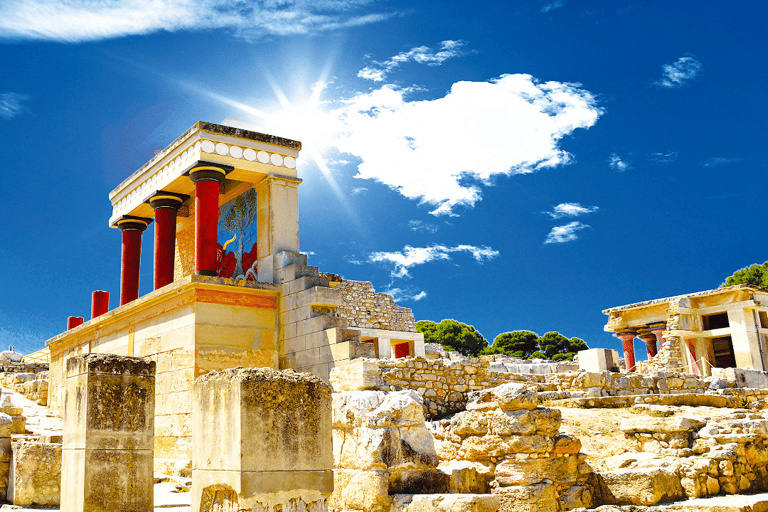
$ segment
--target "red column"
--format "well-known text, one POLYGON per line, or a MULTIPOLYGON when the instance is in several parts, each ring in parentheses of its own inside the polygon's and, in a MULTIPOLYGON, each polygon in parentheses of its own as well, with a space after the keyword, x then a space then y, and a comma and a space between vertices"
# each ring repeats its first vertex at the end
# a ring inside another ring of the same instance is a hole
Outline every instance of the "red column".
POLYGON ((74 328, 82 324, 83 324, 84 320, 83 317, 71 317, 71 316, 67 318, 67 330, 73 329, 74 328))
POLYGON ((656 336, 658 349, 659 351, 663 347, 666 341, 663 335, 664 330, 665 332, 666 326, 662 327, 651 329, 651 332, 656 336))
POLYGON ((645 342, 648 355, 649 359, 654 357, 657 353, 657 343, 656 334, 650 333, 644 333, 639 337, 645 342))
POLYGON ((174 264, 177 211, 187 196, 181 196, 160 191, 150 198, 148 202, 155 211, 154 265, 154 290, 158 289, 173 282, 174 276, 174 264))
POLYGON ((93 291, 92 294, 92 303, 91 320, 109 311, 109 292, 105 291, 93 291))
POLYGON ((192 169, 189 176, 195 184, 195 248, 196 270, 197 275, 213 276, 217 275, 217 243, 219 210, 218 199, 220 187, 220 182, 224 179, 225 171, 217 167, 209 166, 203 166, 192 169))
POLYGON ((635 356, 633 343, 636 333, 618 333, 614 335, 622 340, 623 349, 624 353, 625 364, 628 371, 631 372, 635 371, 635 356))
POLYGON ((151 219, 142 219, 125 217, 117 222, 117 226, 122 232, 121 284, 120 293, 120 306, 124 305, 138 298, 139 294, 139 277, 141 246, 141 237, 148 224, 151 219))

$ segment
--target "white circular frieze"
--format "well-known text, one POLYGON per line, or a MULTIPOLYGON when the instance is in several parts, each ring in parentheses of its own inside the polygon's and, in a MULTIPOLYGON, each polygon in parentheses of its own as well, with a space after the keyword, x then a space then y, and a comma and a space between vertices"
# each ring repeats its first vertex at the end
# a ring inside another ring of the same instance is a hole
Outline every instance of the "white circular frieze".
POLYGON ((215 149, 215 147, 212 141, 206 140, 202 142, 202 150, 207 153, 213 153, 215 149))
POLYGON ((257 155, 259 162, 264 163, 264 164, 268 163, 270 159, 270 154, 265 151, 259 151, 257 155))
POLYGON ((290 156, 286 156, 284 159, 284 165, 289 168, 294 169, 296 165, 296 159, 290 156))
POLYGON ((281 166, 283 163, 283 159, 281 155, 277 154, 272 154, 270 159, 272 164, 276 166, 281 166))
POLYGON ((248 148, 243 151, 243 157, 247 160, 251 161, 255 161, 257 156, 255 151, 250 148, 248 148))
POLYGON ((243 151, 242 150, 239 146, 234 146, 234 145, 230 147, 229 152, 230 153, 232 157, 240 159, 243 155, 243 151))
POLYGON ((229 151, 229 147, 225 144, 220 142, 221 143, 216 144, 216 153, 223 156, 228 155, 229 151))

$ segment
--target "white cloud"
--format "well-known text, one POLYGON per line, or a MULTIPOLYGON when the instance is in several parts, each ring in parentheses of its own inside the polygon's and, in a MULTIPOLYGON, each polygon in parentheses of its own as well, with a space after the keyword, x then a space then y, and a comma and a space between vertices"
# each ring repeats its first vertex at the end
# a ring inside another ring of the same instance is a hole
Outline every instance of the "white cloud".
POLYGON ((240 0, 123 0, 119 1, 85 0, 4 0, 2 8, 3 15, 0 19, 0 39, 51 40, 69 42, 83 42, 163 31, 206 30, 225 27, 231 29, 233 34, 251 41, 269 35, 288 35, 314 33, 377 22, 389 18, 392 14, 373 13, 357 15, 353 13, 374 0, 324 0, 309 2, 298 0, 267 0, 259 2, 244 2, 240 0))
POLYGON ((565 5, 565 1, 563 0, 556 0, 556 1, 548 3, 541 8, 541 12, 543 13, 547 13, 551 11, 556 9, 561 8, 565 5))
POLYGON ((410 61, 431 66, 436 66, 441 64, 447 59, 464 55, 465 51, 466 42, 459 40, 448 40, 441 42, 439 51, 435 52, 430 48, 425 46, 415 47, 407 52, 403 52, 395 56, 384 62, 375 62, 379 68, 371 67, 366 67, 359 71, 357 76, 361 78, 376 81, 383 81, 390 72, 399 65, 410 61))
POLYGON ((437 225, 426 223, 420 220, 412 220, 407 223, 410 229, 416 232, 432 234, 436 233, 440 229, 437 225))
POLYGON ((0 117, 6 120, 9 120, 22 114, 26 110, 24 104, 28 100, 28 96, 11 92, 6 92, 4 93, 0 93, 0 117))
POLYGON ((571 155, 559 147, 560 140, 578 128, 590 128, 602 113, 592 94, 575 84, 556 82, 539 82, 528 74, 507 75, 487 82, 456 82, 446 96, 435 100, 406 101, 407 90, 388 85, 350 99, 343 107, 333 112, 340 123, 334 143, 339 150, 361 158, 356 178, 377 180, 405 196, 435 206, 432 215, 456 215, 453 209, 459 205, 470 207, 482 198, 479 185, 465 180, 478 180, 488 186, 493 176, 530 173, 540 169, 570 163, 571 155))
POLYGON ((428 247, 419 247, 405 246, 402 252, 373 252, 369 257, 369 262, 386 262, 394 264, 394 268, 392 272, 393 277, 401 278, 409 275, 408 268, 437 260, 451 260, 451 253, 468 252, 479 263, 492 259, 499 255, 499 252, 489 247, 479 247, 468 245, 459 245, 455 247, 447 247, 443 245, 436 245, 428 247))
POLYGON ((363 187, 352 188, 352 194, 357 195, 362 193, 368 190, 367 188, 363 187))
POLYGON ((608 161, 611 168, 621 172, 628 170, 630 167, 630 165, 623 161, 621 159, 617 154, 613 153, 608 161))
POLYGON ((705 167, 718 167, 723 165, 727 165, 740 162, 744 160, 743 158, 732 158, 716 157, 706 159, 701 165, 705 167))
POLYGON ((653 82, 653 85, 664 88, 678 88, 684 86, 689 81, 697 77, 703 66, 693 55, 687 55, 680 58, 672 64, 664 64, 662 67, 663 74, 661 79, 653 82))
POLYGON ((654 162, 664 164, 668 164, 676 160, 678 156, 678 152, 668 152, 666 153, 658 152, 650 155, 649 159, 654 162))
POLYGON ((590 226, 577 221, 575 221, 566 225, 553 227, 551 231, 548 235, 544 243, 546 244, 555 243, 562 243, 577 240, 579 237, 577 232, 590 226))
POLYGON ((427 293, 423 291, 416 293, 409 288, 390 288, 383 291, 383 293, 391 295, 395 302, 399 302, 405 300, 409 300, 418 301, 426 297, 427 293))
POLYGON ((599 209, 597 206, 585 207, 577 203, 562 203, 556 206, 555 206, 552 212, 545 212, 554 219, 558 219, 564 217, 575 217, 597 211, 599 209))

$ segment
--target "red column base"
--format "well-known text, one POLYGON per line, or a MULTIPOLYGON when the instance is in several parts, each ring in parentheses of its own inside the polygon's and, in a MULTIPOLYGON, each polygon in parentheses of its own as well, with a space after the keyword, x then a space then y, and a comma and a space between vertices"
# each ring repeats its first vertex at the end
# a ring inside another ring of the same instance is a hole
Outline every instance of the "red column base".
POLYGON ((627 371, 634 372, 636 367, 636 362, 635 358, 634 345, 633 345, 636 334, 633 333, 629 334, 616 334, 616 337, 620 338, 622 341, 625 363, 627 371))
POLYGON ((79 325, 83 325, 84 321, 83 317, 71 317, 71 316, 67 318, 67 330, 69 330, 79 326, 79 325))
POLYGON ((108 312, 109 308, 109 292, 105 291, 93 291, 92 294, 92 304, 91 319, 95 318, 108 312))

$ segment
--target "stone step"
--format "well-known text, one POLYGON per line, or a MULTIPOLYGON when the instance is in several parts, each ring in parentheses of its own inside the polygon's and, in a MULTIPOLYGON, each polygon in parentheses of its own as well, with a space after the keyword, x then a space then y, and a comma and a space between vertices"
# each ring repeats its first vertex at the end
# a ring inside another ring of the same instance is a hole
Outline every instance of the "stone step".
POLYGON ((751 495, 737 495, 717 496, 709 498, 701 498, 689 500, 672 504, 667 507, 669 511, 692 512, 764 512, 768 511, 768 493, 762 493, 751 495))

